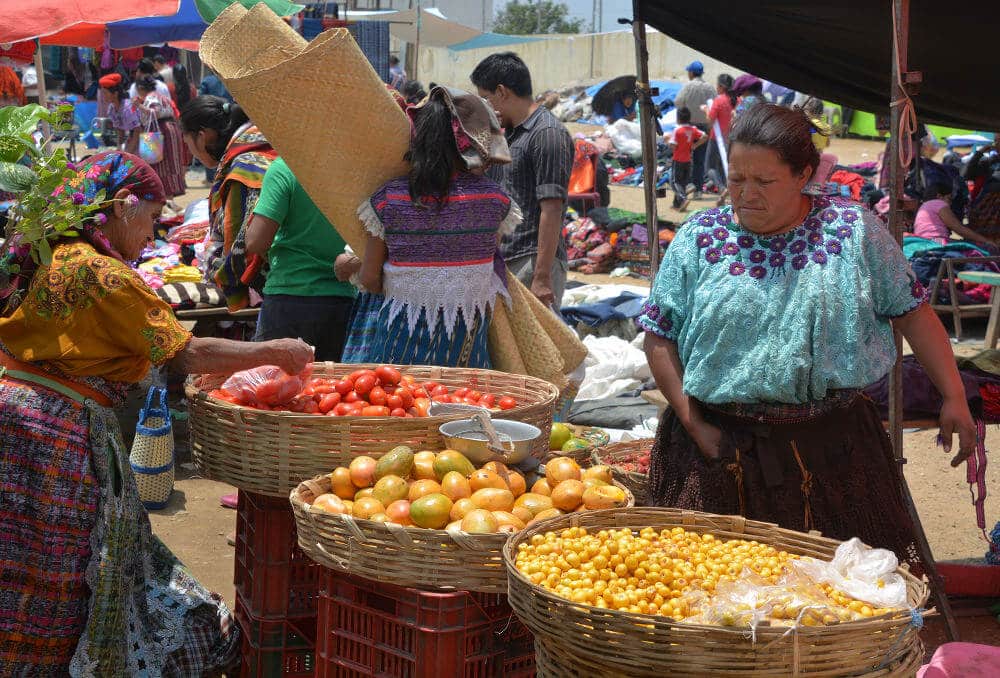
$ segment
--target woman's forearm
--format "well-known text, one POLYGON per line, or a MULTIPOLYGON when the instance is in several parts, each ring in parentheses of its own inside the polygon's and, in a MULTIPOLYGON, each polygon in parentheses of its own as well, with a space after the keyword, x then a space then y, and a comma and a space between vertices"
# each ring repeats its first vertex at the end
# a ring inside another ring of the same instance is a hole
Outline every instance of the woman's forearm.
POLYGON ((959 374, 948 335, 933 309, 927 304, 923 304, 919 308, 905 316, 893 320, 893 326, 903 334, 912 349, 914 354, 944 399, 958 398, 965 401, 964 385, 959 374))
POLYGON ((169 364, 171 370, 187 374, 228 374, 264 364, 280 364, 283 358, 270 342, 261 343, 236 341, 213 338, 193 337, 185 349, 178 353, 169 364))
POLYGON ((696 406, 683 390, 683 369, 675 342, 657 336, 646 332, 644 347, 648 363, 656 384, 667 400, 685 428, 701 420, 701 415, 696 406))

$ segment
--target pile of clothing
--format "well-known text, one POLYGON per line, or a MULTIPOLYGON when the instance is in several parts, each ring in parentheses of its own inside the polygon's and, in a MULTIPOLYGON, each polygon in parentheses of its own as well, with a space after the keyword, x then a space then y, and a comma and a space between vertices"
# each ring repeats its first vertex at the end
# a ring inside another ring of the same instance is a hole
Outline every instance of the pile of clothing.
MULTIPOLYGON (((646 215, 615 208, 600 207, 590 210, 586 217, 579 217, 570 211, 570 217, 563 230, 563 235, 566 241, 570 269, 586 273, 607 273, 617 267, 626 266, 633 274, 649 276, 649 236, 645 225, 646 215)), ((658 231, 661 253, 665 250, 674 237, 675 227, 673 223, 661 220, 658 224, 658 231)))
MULTIPOLYGON (((943 245, 931 240, 907 234, 903 241, 903 249, 917 278, 926 288, 931 289, 934 279, 938 274, 943 260, 951 258, 972 258, 990 256, 989 252, 968 242, 958 241, 943 245)), ((989 303, 992 287, 988 285, 979 285, 956 279, 956 289, 960 305, 989 303)), ((986 261, 980 264, 974 262, 953 264, 954 272, 973 271, 1000 272, 1000 268, 995 263, 986 261)), ((948 282, 943 280, 938 290, 936 303, 947 304, 951 303, 948 282)))
MULTIPOLYGON (((615 255, 619 266, 627 267, 631 273, 642 277, 649 278, 651 274, 650 265, 650 257, 649 232, 644 223, 635 223, 617 232, 618 237, 615 243, 615 255)), ((661 258, 675 235, 675 230, 665 227, 658 230, 659 251, 661 258)))
POLYGON ((612 238, 616 234, 611 234, 605 226, 597 224, 594 220, 586 217, 569 221, 563 229, 563 234, 567 247, 567 252, 570 269, 589 274, 610 272, 614 268, 616 260, 612 238))

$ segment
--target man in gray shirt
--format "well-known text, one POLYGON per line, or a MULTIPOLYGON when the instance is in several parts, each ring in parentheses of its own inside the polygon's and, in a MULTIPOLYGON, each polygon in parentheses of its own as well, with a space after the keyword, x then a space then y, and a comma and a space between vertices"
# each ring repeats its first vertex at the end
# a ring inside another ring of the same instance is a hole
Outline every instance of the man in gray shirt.
MULTIPOLYGON (((716 88, 703 80, 704 68, 702 63, 696 60, 687 66, 689 82, 682 87, 674 102, 676 109, 687 107, 691 114, 691 123, 703 132, 709 132, 707 114, 701 107, 717 95, 716 88)), ((705 172, 705 163, 707 151, 707 144, 693 150, 692 165, 692 180, 694 187, 692 198, 696 200, 701 198, 705 172)))
POLYGON ((493 107, 505 131, 512 159, 510 164, 491 167, 487 174, 506 189, 523 213, 523 221, 513 234, 505 236, 501 243, 501 253, 512 273, 544 303, 558 312, 566 283, 567 255, 562 236, 563 218, 574 156, 574 144, 564 125, 546 108, 533 101, 530 73, 524 62, 514 53, 506 52, 488 56, 473 71, 471 79, 481 97, 493 107))

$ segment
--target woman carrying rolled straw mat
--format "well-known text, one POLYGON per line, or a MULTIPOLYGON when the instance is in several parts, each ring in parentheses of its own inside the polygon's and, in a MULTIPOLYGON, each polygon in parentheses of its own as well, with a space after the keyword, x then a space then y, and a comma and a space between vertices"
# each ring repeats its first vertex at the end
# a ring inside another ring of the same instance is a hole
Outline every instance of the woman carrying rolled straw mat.
POLYGON ((363 295, 358 302, 344 355, 345 362, 416 364, 487 368, 491 365, 486 338, 493 308, 499 297, 508 300, 505 268, 497 249, 500 236, 521 222, 520 210, 498 184, 483 175, 489 164, 511 162, 509 150, 493 111, 478 96, 456 89, 435 87, 422 103, 407 110, 415 128, 407 158, 411 164, 410 174, 389 181, 359 207, 359 214, 369 233, 359 280, 363 289, 374 294, 363 295))
POLYGON ((811 138, 812 123, 802 111, 760 102, 737 118, 730 135, 729 186, 734 206, 703 211, 687 220, 670 245, 640 319, 650 369, 672 408, 661 423, 650 461, 650 504, 743 516, 800 531, 817 530, 834 539, 858 537, 872 546, 890 549, 902 560, 919 565, 914 526, 905 505, 903 478, 875 404, 861 390, 885 376, 895 361, 893 327, 903 334, 944 399, 939 419, 945 452, 952 451, 953 433, 959 433, 959 450, 951 463, 955 467, 975 450, 976 433, 947 335, 897 244, 875 216, 851 201, 801 193, 821 161, 811 138))
POLYGON ((222 290, 231 312, 250 306, 250 288, 260 293, 264 286, 266 263, 262 257, 246 253, 246 227, 250 220, 262 186, 264 176, 277 154, 257 127, 253 125, 239 105, 211 95, 201 95, 190 101, 181 112, 181 125, 184 139, 191 153, 207 168, 216 170, 215 180, 209 194, 210 218, 209 243, 205 251, 204 272, 207 280, 216 282, 222 290))

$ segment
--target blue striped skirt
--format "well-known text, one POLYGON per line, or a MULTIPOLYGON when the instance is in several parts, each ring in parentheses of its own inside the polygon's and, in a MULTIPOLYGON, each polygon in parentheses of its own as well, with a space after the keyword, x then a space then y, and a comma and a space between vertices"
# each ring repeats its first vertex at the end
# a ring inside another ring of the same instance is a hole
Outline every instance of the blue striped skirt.
POLYGON ((442 314, 439 310, 433 329, 428 324, 426 312, 422 312, 413 332, 409 329, 406 310, 402 309, 391 323, 389 319, 389 308, 384 306, 385 296, 362 292, 356 300, 350 329, 343 355, 343 363, 371 363, 409 365, 431 365, 451 367, 491 368, 488 346, 489 312, 482 316, 478 311, 470 329, 460 311, 455 327, 449 336, 446 331, 442 314))

